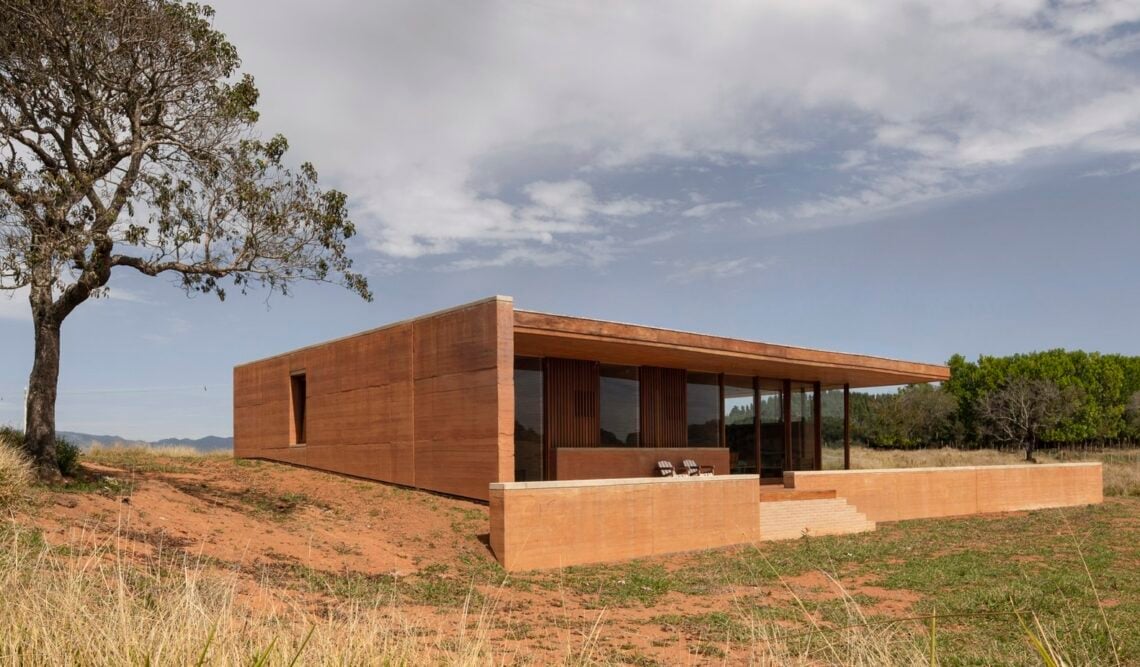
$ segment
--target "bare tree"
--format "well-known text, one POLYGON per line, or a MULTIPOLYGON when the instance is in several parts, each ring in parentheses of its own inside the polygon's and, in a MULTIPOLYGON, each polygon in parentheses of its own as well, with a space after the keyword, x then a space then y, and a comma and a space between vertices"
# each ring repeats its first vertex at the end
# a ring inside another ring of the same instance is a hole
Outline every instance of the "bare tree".
POLYGON ((1033 455, 1042 434, 1056 427, 1075 413, 1079 405, 1079 392, 1071 388, 1062 389, 1049 380, 1020 377, 1013 377, 1005 385, 982 396, 978 408, 985 432, 996 441, 1020 444, 1026 450, 1026 460, 1033 461, 1033 455))
POLYGON ((282 293, 298 280, 337 282, 370 299, 366 279, 352 272, 344 241, 354 234, 343 193, 319 188, 314 167, 306 163, 293 173, 282 161, 288 144, 281 136, 264 142, 253 135, 258 92, 251 77, 239 75, 237 50, 212 25, 212 8, 173 0, 0 0, 0 289, 28 288, 35 334, 35 358, 29 381, 26 445, 44 476, 58 476, 55 453, 55 409, 62 321, 81 303, 103 294, 115 268, 152 276, 171 274, 185 291, 224 295, 223 278, 243 292, 254 283, 282 293))

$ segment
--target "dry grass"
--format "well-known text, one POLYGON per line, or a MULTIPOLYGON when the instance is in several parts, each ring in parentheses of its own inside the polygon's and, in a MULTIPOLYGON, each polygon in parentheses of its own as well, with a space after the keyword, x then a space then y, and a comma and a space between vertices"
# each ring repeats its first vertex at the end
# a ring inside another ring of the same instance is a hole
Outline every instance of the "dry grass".
POLYGON ((477 619, 469 630, 466 616, 457 619, 455 634, 428 639, 401 617, 397 609, 353 603, 332 603, 320 613, 287 602, 256 610, 236 604, 236 579, 207 572, 194 562, 156 558, 138 564, 109 544, 87 544, 82 537, 65 548, 45 546, 36 534, 9 530, 0 549, 0 594, 6 602, 0 608, 0 664, 74 664, 97 665, 152 664, 240 664, 263 665, 310 664, 484 664, 488 658, 484 626, 477 619))
MULTIPOLYGON (((974 465, 1009 465, 1025 463, 1024 454, 1019 451, 1002 451, 991 449, 970 450, 950 448, 903 450, 880 450, 861 447, 852 447, 851 453, 852 469, 863 469, 969 466, 974 465)), ((1105 450, 1040 450, 1034 455, 1038 462, 1045 463, 1087 461, 1103 462, 1104 488, 1105 494, 1111 496, 1140 496, 1140 449, 1109 449, 1105 450)), ((824 469, 839 469, 843 468, 842 449, 824 448, 824 469)))
POLYGON ((33 473, 31 465, 26 456, 17 448, 4 443, 0 443, 0 512, 8 512, 20 506, 28 495, 33 479, 33 473))
MULTIPOLYGON (((493 570, 478 583, 466 573, 458 578, 459 597, 469 585, 468 604, 429 609, 433 624, 381 593, 344 593, 340 587, 320 586, 317 592, 264 571, 188 554, 196 549, 139 550, 138 535, 49 531, 50 547, 39 532, 0 522, 0 664, 295 664, 504 664, 521 663, 604 664, 742 663, 768 665, 932 665, 931 651, 964 664, 1026 664, 1032 636, 1055 662, 1060 652, 1071 653, 1067 664, 1113 664, 1088 636, 1112 627, 1109 643, 1131 611, 1135 554, 1115 565, 1104 560, 1134 542, 1107 522, 1137 501, 1114 501, 1114 505, 1087 510, 1099 522, 1080 544, 1092 557, 1092 572, 1060 562, 1055 512, 1010 519, 975 547, 966 542, 1000 525, 988 520, 908 522, 876 534, 794 541, 752 549, 704 554, 705 560, 671 570, 644 563, 597 566, 593 580, 576 587, 575 578, 589 577, 589 568, 518 578, 523 590, 533 589, 542 599, 522 597, 493 570), (947 578, 926 600, 887 618, 866 593, 848 594, 839 582, 857 582, 872 574, 875 585, 910 590, 947 578), (632 646, 629 633, 655 633, 660 622, 635 613, 643 606, 653 614, 686 612, 671 623, 694 629, 663 658, 632 646), (619 589, 635 594, 658 583, 636 573, 658 575, 674 597, 698 595, 700 606, 681 608, 649 601, 627 607, 614 601, 619 589), (1077 599, 1095 577, 1118 606, 1090 621, 1077 599), (594 590, 599 602, 585 628, 564 616, 567 602, 583 596, 579 588, 594 590), (809 569, 825 574, 843 599, 826 598, 791 579, 809 569), (1048 567, 1033 564, 1033 577, 1021 576, 1012 555, 1048 554, 1048 567), (537 638, 507 630, 545 622, 561 628, 556 635, 537 638), (936 634, 926 614, 932 609, 967 612, 938 622, 936 634), (1024 632, 1015 616, 986 616, 1007 605, 1025 610, 1024 632), (984 586, 955 580, 953 572, 983 572, 984 586), (731 587, 734 598, 709 607, 710 591, 731 587), (534 615, 518 617, 529 603, 543 607, 534 615), (1004 548, 997 536, 1020 530, 1004 548), (1011 649, 1007 638, 1026 638, 1011 649)), ((965 452, 872 452, 854 451, 855 463, 869 465, 962 465, 981 462, 1017 462, 1016 454, 965 452)), ((176 464, 163 453, 137 448, 110 448, 96 458, 129 459, 134 467, 157 470, 176 464)), ((196 457, 203 471, 222 463, 196 457)), ((45 494, 44 512, 58 511, 45 494)), ((405 492, 409 504, 417 492, 405 492)))
MULTIPOLYGON (((367 603, 331 600, 315 611, 312 605, 280 600, 279 590, 264 590, 264 604, 252 609, 238 601, 239 578, 208 569, 183 555, 157 554, 142 561, 119 549, 117 541, 98 542, 89 535, 75 535, 66 545, 48 546, 38 534, 9 524, 0 530, 0 596, 7 602, 0 607, 0 665, 45 664, 176 664, 331 665, 360 664, 412 665, 433 664, 462 665, 507 664, 528 653, 506 650, 489 637, 504 612, 493 597, 475 609, 466 604, 454 620, 454 632, 426 632, 403 616, 398 608, 383 600, 367 603)), ((764 665, 910 665, 927 663, 928 640, 905 624, 869 624, 854 599, 846 596, 849 626, 830 630, 818 625, 812 611, 800 604, 808 631, 755 621, 738 637, 693 646, 699 656, 764 665)), ((555 658, 565 665, 627 664, 627 657, 598 650, 598 642, 608 628, 604 609, 595 624, 555 658)))
POLYGON ((92 455, 100 455, 112 457, 121 456, 135 456, 148 455, 178 458, 225 457, 232 457, 233 453, 229 450, 222 450, 205 452, 186 445, 178 446, 128 445, 123 444, 105 445, 94 443, 87 452, 92 455))

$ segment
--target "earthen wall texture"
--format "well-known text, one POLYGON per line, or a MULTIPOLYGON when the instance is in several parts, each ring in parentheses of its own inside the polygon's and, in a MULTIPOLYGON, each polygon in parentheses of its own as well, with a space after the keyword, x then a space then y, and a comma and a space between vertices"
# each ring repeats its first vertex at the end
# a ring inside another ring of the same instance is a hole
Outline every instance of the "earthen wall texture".
POLYGON ((492 485, 490 498, 491 544, 494 553, 507 571, 555 568, 588 563, 604 562, 754 542, 760 540, 759 485, 756 475, 660 479, 603 480, 575 482, 539 482, 492 485))
POLYGON ((484 500, 488 497, 488 481, 513 480, 513 312, 510 300, 491 299, 236 367, 234 371, 234 456, 268 459, 484 500), (306 374, 305 443, 294 443, 290 376, 300 372, 306 374))
POLYGON ((784 473, 785 486, 799 490, 833 490, 873 521, 891 521, 1094 504, 1103 502, 1102 468, 1100 463, 1072 463, 1068 464, 1029 464, 1025 465, 838 471, 800 471, 784 473))
POLYGON ((692 458, 699 466, 712 465, 717 476, 729 474, 729 450, 725 448, 712 448, 600 447, 583 447, 579 448, 559 448, 555 449, 557 480, 609 479, 658 476, 657 463, 662 460, 669 460, 679 472, 683 460, 692 458))

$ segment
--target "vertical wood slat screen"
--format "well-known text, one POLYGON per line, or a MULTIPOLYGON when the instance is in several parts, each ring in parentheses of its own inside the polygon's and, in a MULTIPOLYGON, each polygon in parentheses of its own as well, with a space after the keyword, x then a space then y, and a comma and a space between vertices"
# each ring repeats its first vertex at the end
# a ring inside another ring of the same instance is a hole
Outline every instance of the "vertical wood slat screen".
POLYGON ((686 370, 654 367, 642 367, 640 373, 641 447, 685 447, 688 441, 687 422, 686 385, 687 377, 686 370))
POLYGON ((599 363, 591 361, 547 358, 544 377, 549 442, 551 447, 596 447, 600 438, 599 391, 599 363))

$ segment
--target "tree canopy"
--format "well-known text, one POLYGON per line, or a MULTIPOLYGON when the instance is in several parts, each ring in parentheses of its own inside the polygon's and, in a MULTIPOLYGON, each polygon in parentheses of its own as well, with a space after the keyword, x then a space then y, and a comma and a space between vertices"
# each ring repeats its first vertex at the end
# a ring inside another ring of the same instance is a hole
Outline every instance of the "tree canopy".
POLYGON ((1140 357, 1058 349, 1000 357, 984 355, 972 362, 957 354, 948 361, 952 378, 941 386, 917 385, 903 389, 897 394, 852 394, 853 438, 874 446, 906 447, 942 444, 993 445, 1007 443, 1064 445, 1068 444, 1140 440, 1140 357))
POLYGON ((281 135, 263 140, 256 131, 258 91, 251 76, 240 72, 237 50, 212 24, 214 13, 208 6, 171 0, 0 0, 0 289, 28 288, 35 333, 35 361, 29 382, 27 446, 45 471, 51 469, 54 453, 54 408, 58 373, 60 324, 78 305, 105 292, 115 268, 149 276, 170 275, 188 292, 212 293, 224 299, 228 284, 243 292, 252 284, 285 293, 297 281, 335 282, 370 300, 366 278, 353 271, 345 242, 355 234, 343 192, 319 187, 317 170, 308 162, 291 169, 284 160, 288 145, 281 135))

